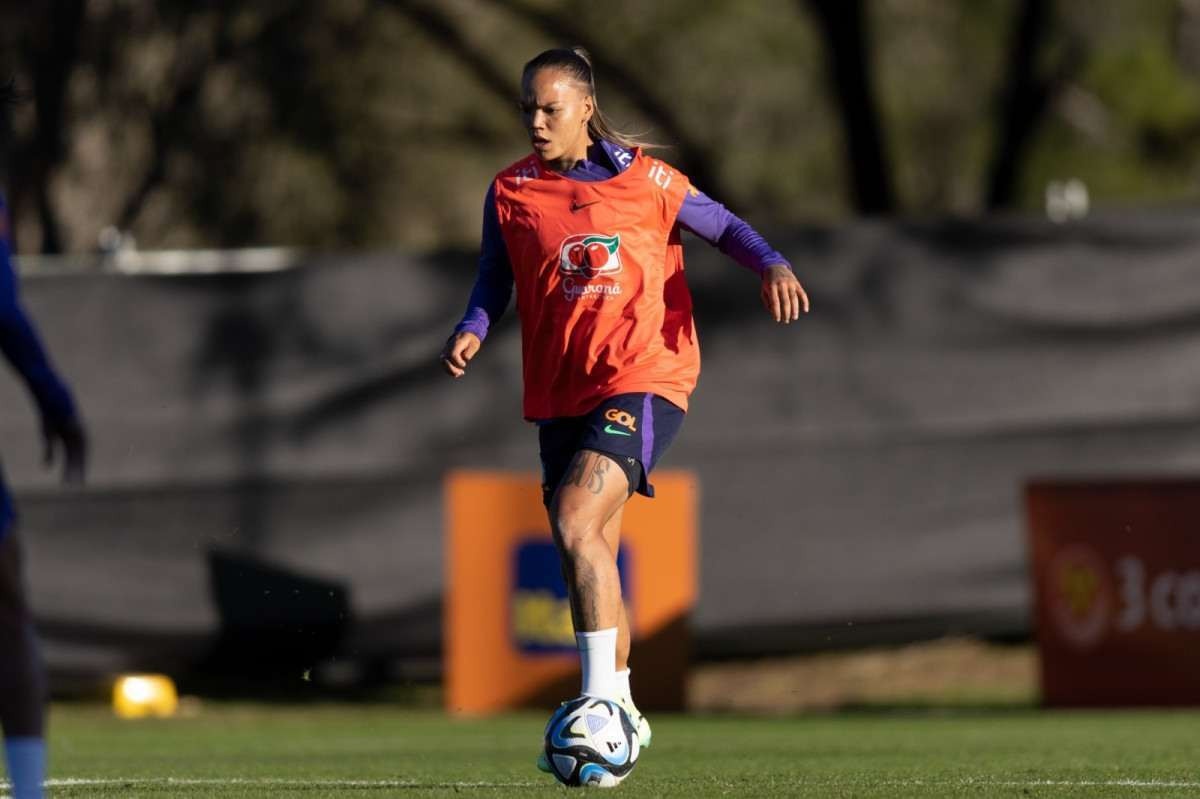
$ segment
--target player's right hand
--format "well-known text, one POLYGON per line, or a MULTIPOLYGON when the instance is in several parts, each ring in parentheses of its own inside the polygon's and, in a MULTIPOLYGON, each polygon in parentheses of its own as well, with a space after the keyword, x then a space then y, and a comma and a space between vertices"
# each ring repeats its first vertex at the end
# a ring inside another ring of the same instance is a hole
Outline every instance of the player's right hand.
POLYGON ((47 468, 53 467, 57 449, 62 448, 62 479, 65 484, 80 484, 84 482, 87 454, 87 435, 82 425, 76 418, 52 423, 48 422, 43 423, 44 461, 47 468))
POLYGON ((449 375, 458 378, 465 374, 466 366, 479 350, 481 346, 481 341, 473 332, 461 331, 451 336, 443 349, 440 357, 443 367, 449 375))

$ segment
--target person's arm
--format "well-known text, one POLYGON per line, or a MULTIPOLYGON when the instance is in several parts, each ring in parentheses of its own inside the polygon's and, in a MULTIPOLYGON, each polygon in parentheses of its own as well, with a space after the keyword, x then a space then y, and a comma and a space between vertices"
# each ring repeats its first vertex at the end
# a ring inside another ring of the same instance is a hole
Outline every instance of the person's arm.
POLYGON ((490 187, 485 199, 478 275, 470 296, 466 312, 443 349, 441 359, 445 370, 456 378, 465 373, 466 364, 474 357, 491 328, 502 316, 511 298, 513 283, 511 264, 501 231, 494 199, 494 187, 490 187))
POLYGON ((494 200, 494 187, 488 189, 484 205, 482 235, 477 279, 469 298, 467 309, 462 319, 455 328, 456 333, 464 331, 474 333, 482 343, 490 329, 502 316, 510 300, 513 287, 513 276, 507 251, 502 235, 494 200))
MULTIPOLYGON (((26 384, 34 398, 41 416, 47 466, 53 462, 55 447, 62 445, 64 452, 65 466, 64 479, 74 482, 82 479, 85 454, 85 436, 70 391, 54 370, 32 323, 20 303, 17 277, 10 261, 7 239, 0 235, 0 350, 26 384)), ((0 221, 5 210, 0 204, 0 221)))
POLYGON ((689 187, 676 220, 683 227, 711 244, 743 266, 759 275, 762 282, 762 300, 777 322, 789 322, 798 319, 801 312, 807 313, 809 309, 808 296, 795 276, 789 262, 746 222, 694 187, 689 187))
POLYGON ((677 217, 681 226, 709 243, 744 267, 760 275, 768 266, 779 265, 790 266, 786 258, 770 246, 763 237, 747 223, 728 210, 725 206, 693 187, 689 187, 677 217))

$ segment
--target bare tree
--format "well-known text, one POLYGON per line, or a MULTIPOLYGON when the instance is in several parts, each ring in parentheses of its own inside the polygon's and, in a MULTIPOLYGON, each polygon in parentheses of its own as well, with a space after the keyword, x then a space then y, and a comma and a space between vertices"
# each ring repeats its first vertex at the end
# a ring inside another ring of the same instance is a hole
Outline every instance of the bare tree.
POLYGON ((180 142, 186 140, 190 124, 197 110, 204 81, 214 62, 229 53, 228 18, 225 8, 217 12, 215 46, 209 53, 199 46, 187 46, 187 40, 182 41, 171 69, 171 95, 169 100, 150 115, 151 145, 147 165, 140 180, 122 204, 116 220, 117 229, 124 230, 131 228, 153 192, 166 179, 169 156, 180 142))
POLYGON ((1037 64, 1052 25, 1054 10, 1054 0, 1024 0, 1015 18, 1009 53, 1007 76, 999 106, 997 126, 998 132, 989 170, 986 205, 990 211, 1014 205, 1021 171, 1039 125, 1056 99, 1080 70, 1086 58, 1086 48, 1079 38, 1068 38, 1057 63, 1042 75, 1038 74, 1037 64))
POLYGON ((12 154, 11 187, 12 212, 15 219, 29 200, 36 206, 42 231, 41 252, 58 253, 64 250, 64 242, 58 216, 49 191, 50 178, 66 156, 69 137, 69 115, 66 111, 68 81, 79 59, 79 47, 84 18, 84 0, 50 0, 34 6, 29 17, 24 20, 25 33, 20 46, 21 54, 29 66, 32 78, 32 95, 36 110, 36 125, 29 139, 15 141, 12 154))
POLYGON ((891 176, 870 70, 865 17, 862 0, 808 0, 807 4, 820 26, 827 61, 830 90, 835 100, 845 136, 845 153, 847 169, 852 181, 852 197, 855 209, 862 214, 880 214, 894 212, 895 205, 891 176))
POLYGON ((1036 58, 1046 34, 1052 0, 1023 0, 1015 22, 1008 57, 1007 77, 999 108, 998 133, 989 171, 986 201, 988 210, 1009 207, 1012 203, 1019 174, 1019 166, 1030 145, 1037 123, 1045 109, 1048 97, 1048 85, 1036 77, 1036 58))

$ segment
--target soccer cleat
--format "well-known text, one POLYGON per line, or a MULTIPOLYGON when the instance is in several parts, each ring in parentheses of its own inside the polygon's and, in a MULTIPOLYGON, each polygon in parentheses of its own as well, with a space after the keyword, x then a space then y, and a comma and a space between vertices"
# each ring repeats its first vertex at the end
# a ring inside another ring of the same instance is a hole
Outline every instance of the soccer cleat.
POLYGON ((652 732, 647 719, 637 708, 634 704, 631 698, 619 700, 619 703, 629 716, 634 723, 637 729, 640 747, 644 749, 649 747, 651 742, 652 732))

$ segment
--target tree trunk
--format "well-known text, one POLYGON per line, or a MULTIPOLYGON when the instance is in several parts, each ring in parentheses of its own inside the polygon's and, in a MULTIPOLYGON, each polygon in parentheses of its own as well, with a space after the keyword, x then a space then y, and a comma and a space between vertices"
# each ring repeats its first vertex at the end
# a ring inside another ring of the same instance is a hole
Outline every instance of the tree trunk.
POLYGON ((64 247, 58 216, 50 193, 50 182, 56 169, 66 157, 69 121, 66 111, 67 92, 70 77, 78 60, 80 36, 84 20, 84 0, 53 0, 37 19, 32 20, 25 51, 32 77, 33 100, 36 106, 36 126, 32 139, 22 147, 14 148, 12 197, 14 219, 30 197, 39 215, 42 232, 41 253, 60 254, 64 247))
POLYGON ((868 60, 866 24, 861 0, 809 0, 808 4, 822 31, 831 93, 835 98, 845 137, 845 154, 848 172, 851 178, 855 211, 864 214, 881 214, 893 212, 895 207, 891 178, 868 60))
POLYGON ((1023 0, 1016 20, 1010 45, 1006 85, 999 109, 998 134, 989 172, 986 205, 989 210, 1011 207, 1014 201, 1020 168, 1037 126, 1046 108, 1050 94, 1048 82, 1036 77, 1036 58, 1046 33, 1052 0, 1023 0))

